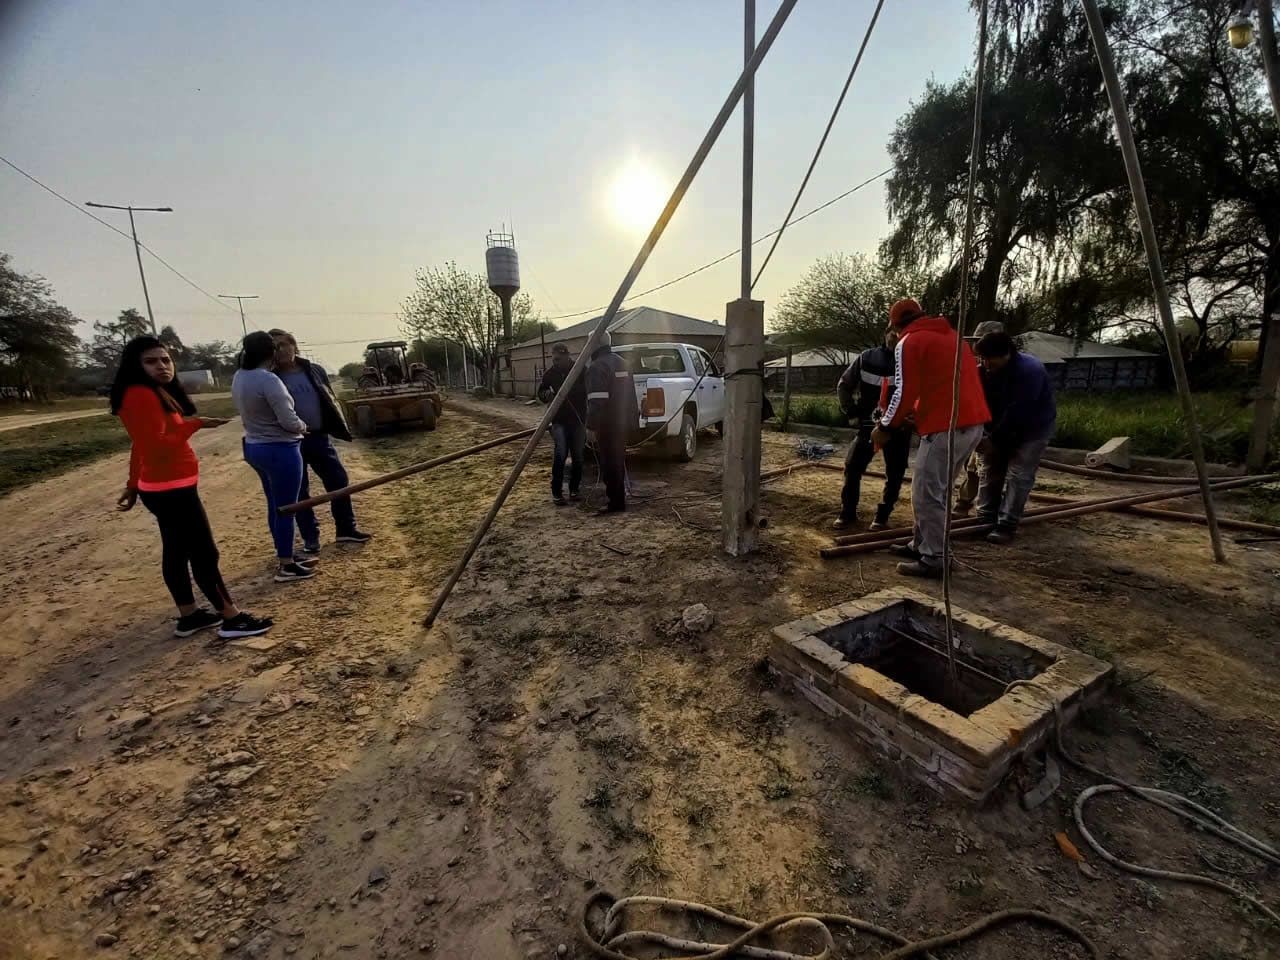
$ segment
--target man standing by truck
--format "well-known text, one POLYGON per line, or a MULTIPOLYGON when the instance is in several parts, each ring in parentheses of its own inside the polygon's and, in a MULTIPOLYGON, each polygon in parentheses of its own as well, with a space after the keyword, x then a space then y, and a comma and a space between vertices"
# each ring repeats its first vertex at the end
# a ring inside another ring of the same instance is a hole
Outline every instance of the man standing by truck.
MULTIPOLYGON (((569 500, 579 500, 585 450, 587 406, 585 376, 578 378, 552 421, 551 430, 554 446, 554 455, 551 479, 553 502, 560 507, 566 505, 563 492, 564 472, 567 459, 572 459, 568 484, 569 500)), ((559 342, 552 346, 552 366, 544 372, 536 395, 543 403, 550 404, 563 385, 574 361, 566 344, 559 342)))
MULTIPOLYGON (((871 436, 883 386, 892 381, 895 369, 894 350, 899 334, 892 326, 885 331, 884 344, 861 351, 837 382, 837 394, 842 414, 857 431, 845 461, 841 511, 833 526, 837 529, 843 529, 855 523, 859 504, 861 479, 876 452, 871 436)), ((874 531, 888 526, 889 517, 898 499, 908 461, 911 435, 908 427, 889 430, 890 438, 883 447, 886 475, 882 498, 870 527, 874 531)))
POLYGON ((623 360, 613 353, 610 333, 605 331, 592 355, 586 374, 587 426, 594 434, 597 452, 608 498, 607 505, 600 510, 601 514, 621 512, 626 510, 626 446, 629 433, 638 427, 639 414, 634 381, 623 360))

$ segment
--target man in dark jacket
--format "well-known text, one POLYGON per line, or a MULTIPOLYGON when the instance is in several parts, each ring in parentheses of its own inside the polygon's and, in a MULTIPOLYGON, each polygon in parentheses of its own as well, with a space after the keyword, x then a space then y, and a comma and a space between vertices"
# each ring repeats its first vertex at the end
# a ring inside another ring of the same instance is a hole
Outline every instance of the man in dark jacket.
POLYGON ((586 371, 587 426, 595 435, 596 447, 609 503, 599 512, 604 513, 620 512, 626 510, 626 445, 628 434, 638 427, 639 415, 634 381, 623 360, 611 351, 611 335, 606 331, 592 355, 592 360, 586 371))
POLYGON ((982 455, 977 505, 978 519, 997 525, 987 538, 992 543, 1005 544, 1012 540, 1034 483, 1041 458, 1056 426, 1056 404, 1052 384, 1044 365, 1038 358, 1018 350, 1012 338, 1004 332, 986 334, 977 344, 976 351, 983 369, 984 387, 992 419, 979 448, 982 455))
MULTIPOLYGON (((894 350, 898 337, 898 331, 891 327, 885 333, 884 345, 863 350, 844 372, 837 384, 837 393, 842 415, 858 431, 846 458, 840 515, 832 525, 838 530, 854 524, 859 504, 861 479, 876 452, 871 436, 875 426, 882 388, 887 383, 892 383, 895 369, 894 350)), ((890 515, 898 499, 909 456, 911 430, 895 428, 889 432, 889 438, 883 448, 886 476, 882 498, 869 529, 880 530, 887 526, 890 515)))
MULTIPOLYGON (((334 436, 349 442, 352 436, 324 369, 297 355, 297 341, 289 331, 274 329, 269 331, 276 344, 275 372, 284 383, 294 401, 296 412, 309 429, 300 442, 304 464, 303 479, 299 500, 309 498, 309 468, 315 471, 327 492, 349 485, 348 476, 331 441, 334 436)), ((373 538, 357 528, 351 498, 343 497, 330 502, 336 530, 336 542, 362 544, 373 538)), ((304 552, 316 555, 320 550, 319 525, 312 509, 302 509, 295 516, 304 544, 304 552)))
MULTIPOLYGON (((569 500, 579 500, 586 436, 587 398, 584 374, 573 384, 565 401, 557 412, 550 427, 554 445, 554 455, 551 480, 553 502, 559 506, 567 505, 563 493, 564 469, 568 459, 572 460, 569 478, 569 500)), ((550 404, 563 385, 573 364, 573 359, 566 344, 560 342, 552 346, 552 366, 544 372, 537 394, 542 403, 550 404)))

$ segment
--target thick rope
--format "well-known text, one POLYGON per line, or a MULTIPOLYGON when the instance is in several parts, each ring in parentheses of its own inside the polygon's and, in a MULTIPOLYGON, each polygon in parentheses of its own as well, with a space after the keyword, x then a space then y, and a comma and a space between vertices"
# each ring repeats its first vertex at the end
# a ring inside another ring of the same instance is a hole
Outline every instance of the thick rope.
MULTIPOLYGON (((1104 782, 1085 789, 1077 798, 1074 807, 1074 816, 1077 828, 1088 845, 1105 861, 1118 869, 1141 876, 1208 887, 1245 901, 1276 924, 1280 926, 1280 914, 1252 895, 1213 877, 1145 866, 1121 859, 1106 849, 1086 826, 1084 814, 1087 804, 1095 797, 1106 793, 1127 792, 1185 820, 1258 858, 1280 866, 1280 851, 1230 823, 1211 811, 1180 794, 1128 783, 1089 765, 1075 757, 1066 747, 1063 735, 1063 722, 1060 708, 1055 704, 1057 750, 1070 765, 1104 782)), ((1015 683, 1029 690, 1036 688, 1024 681, 1015 683)))
POLYGON ((1014 922, 1030 922, 1058 930, 1082 945, 1094 960, 1101 958, 1101 952, 1083 932, 1064 920, 1036 910, 1013 909, 994 912, 961 929, 920 941, 911 941, 896 932, 862 919, 840 914, 798 912, 777 915, 759 923, 696 902, 649 896, 634 896, 616 900, 607 892, 597 892, 586 902, 580 924, 580 934, 590 953, 605 960, 639 960, 638 956, 621 950, 634 944, 652 944, 686 952, 657 960, 726 960, 733 957, 751 957, 763 960, 832 960, 835 944, 832 927, 842 927, 865 933, 896 946, 879 960, 901 960, 920 956, 937 960, 930 951, 953 946, 1014 922), (721 944, 691 940, 652 930, 623 930, 625 911, 636 906, 658 907, 664 911, 712 920, 728 926, 741 928, 745 931, 731 942, 721 944), (808 933, 816 937, 821 945, 817 952, 799 953, 783 949, 753 946, 751 942, 770 932, 778 934, 808 933), (593 923, 593 912, 598 907, 606 910, 601 922, 593 923))
POLYGON ((980 13, 973 120, 961 267, 960 300, 953 368, 951 408, 947 437, 947 457, 943 549, 943 593, 946 645, 950 681, 953 685, 958 682, 954 649, 955 645, 951 592, 951 527, 953 516, 953 500, 956 469, 955 458, 955 434, 958 421, 963 344, 968 314, 968 292, 972 253, 976 184, 982 145, 982 103, 984 94, 989 1, 983 0, 980 13))

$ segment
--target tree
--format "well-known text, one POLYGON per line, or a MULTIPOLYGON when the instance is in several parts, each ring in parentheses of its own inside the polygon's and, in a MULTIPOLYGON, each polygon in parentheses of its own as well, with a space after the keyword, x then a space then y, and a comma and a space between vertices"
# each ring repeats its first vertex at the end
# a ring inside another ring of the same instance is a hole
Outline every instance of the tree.
POLYGON ((80 342, 74 331, 77 317, 54 300, 52 287, 42 276, 20 273, 10 267, 10 255, 0 252, 0 384, 19 397, 47 401, 50 389, 69 371, 80 342))
MULTIPOLYGON (((222 341, 212 341, 205 343, 194 344, 185 349, 185 364, 188 369, 198 370, 207 369, 213 372, 218 380, 228 379, 234 374, 237 347, 222 341)), ((163 331, 160 339, 165 340, 163 331)))
MULTIPOLYGON (((442 266, 418 270, 415 277, 416 288, 402 304, 402 319, 407 339, 422 340, 438 337, 466 344, 472 360, 481 366, 487 383, 492 383, 496 370, 497 345, 502 333, 501 305, 496 296, 489 290, 484 276, 460 270, 455 262, 449 261, 442 266)), ((516 342, 537 335, 539 319, 528 293, 520 293, 512 301, 513 335, 516 342)))
MULTIPOLYGON (((1002 284, 1036 280, 1036 258, 1049 259, 1085 225, 1094 209, 1115 204, 1124 181, 1120 158, 1112 139, 1111 118, 1086 23, 1076 0, 1009 0, 994 4, 983 101, 983 136, 976 184, 972 324, 994 316, 1002 284)), ((974 87, 972 76, 947 84, 929 81, 923 96, 898 123, 888 145, 895 169, 887 183, 887 208, 895 229, 882 247, 888 260, 896 265, 945 263, 940 290, 950 298, 957 290, 962 251, 957 249, 965 219, 974 87)), ((1110 22, 1119 17, 1113 3, 1104 13, 1110 22)))
POLYGON ((775 326, 796 346, 822 353, 834 363, 846 362, 848 355, 881 342, 887 322, 889 306, 897 299, 906 296, 921 296, 928 285, 928 277, 894 269, 882 261, 873 261, 861 253, 832 255, 818 260, 780 300, 775 315, 775 326))
POLYGON ((365 366, 363 362, 356 361, 348 363, 341 366, 338 371, 338 376, 353 383, 357 382, 365 366))
MULTIPOLYGON (((175 369, 180 369, 187 366, 190 360, 188 350, 172 325, 165 325, 161 330, 158 338, 168 350, 175 364, 175 369)), ((199 366, 193 369, 204 369, 199 366)))
POLYGON ((133 338, 150 332, 150 324, 135 308, 127 308, 121 312, 114 322, 94 321, 94 336, 88 352, 92 362, 106 370, 109 377, 114 375, 121 354, 125 345, 133 338))

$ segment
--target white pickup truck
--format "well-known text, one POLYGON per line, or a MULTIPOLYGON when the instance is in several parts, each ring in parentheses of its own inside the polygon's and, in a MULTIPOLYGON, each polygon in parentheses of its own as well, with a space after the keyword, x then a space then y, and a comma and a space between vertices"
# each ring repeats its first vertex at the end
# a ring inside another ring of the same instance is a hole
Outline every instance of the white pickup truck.
POLYGON ((691 460, 696 452, 698 431, 714 427, 722 432, 725 412, 725 384, 721 372, 706 351, 694 345, 678 343, 647 343, 614 346, 614 351, 627 365, 634 378, 639 411, 638 423, 628 440, 631 445, 641 442, 661 442, 675 459, 685 463, 691 460))

